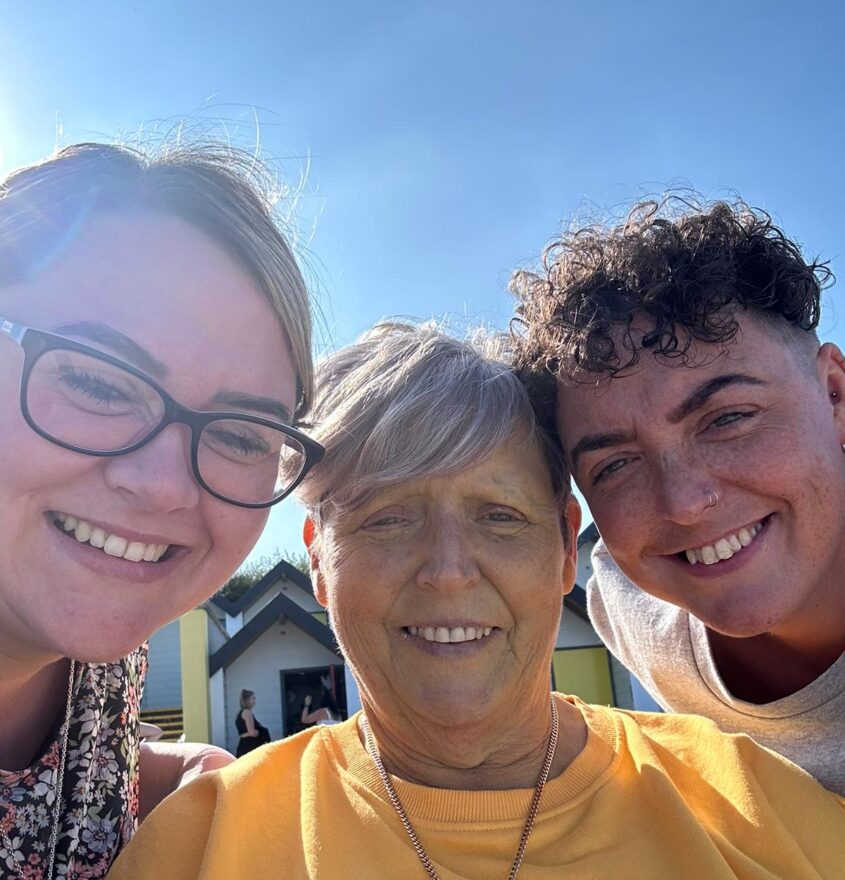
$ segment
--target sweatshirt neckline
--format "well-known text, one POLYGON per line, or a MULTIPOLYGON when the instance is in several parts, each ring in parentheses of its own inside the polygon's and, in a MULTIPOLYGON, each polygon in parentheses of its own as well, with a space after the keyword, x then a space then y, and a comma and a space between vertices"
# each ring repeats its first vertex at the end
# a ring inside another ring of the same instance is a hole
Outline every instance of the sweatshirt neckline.
POLYGON ((703 681, 718 700, 735 711, 750 717, 777 719, 791 718, 813 711, 841 694, 845 688, 845 652, 823 673, 803 688, 787 696, 774 701, 758 704, 745 701, 734 696, 726 686, 716 666, 705 624, 693 615, 687 614, 691 644, 696 666, 703 681))
MULTIPOLYGON (((479 791, 440 789, 411 783, 391 775, 391 779, 404 808, 411 819, 437 825, 450 825, 456 823, 487 825, 498 823, 524 822, 533 794, 533 789, 494 790, 479 791)), ((608 710, 603 707, 587 706, 576 698, 557 695, 557 699, 567 701, 578 708, 586 722, 588 734, 584 748, 560 775, 546 784, 541 801, 541 809, 543 813, 570 805, 584 796, 602 782, 616 757, 616 726, 608 710)), ((342 725, 323 731, 324 739, 341 774, 354 786, 364 789, 393 810, 371 757, 367 752, 358 735, 359 712, 351 718, 342 725)))

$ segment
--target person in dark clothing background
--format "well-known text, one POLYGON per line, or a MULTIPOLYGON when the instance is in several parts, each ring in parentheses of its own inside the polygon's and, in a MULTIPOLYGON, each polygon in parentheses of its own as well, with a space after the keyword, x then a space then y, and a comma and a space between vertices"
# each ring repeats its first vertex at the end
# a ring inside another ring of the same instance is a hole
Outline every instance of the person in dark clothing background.
POLYGON ((242 689, 240 699, 241 710, 235 720, 235 724, 239 734, 239 742, 237 747, 236 756, 240 757, 262 745, 271 742, 269 730, 258 722, 253 713, 256 702, 255 692, 247 689, 242 689))

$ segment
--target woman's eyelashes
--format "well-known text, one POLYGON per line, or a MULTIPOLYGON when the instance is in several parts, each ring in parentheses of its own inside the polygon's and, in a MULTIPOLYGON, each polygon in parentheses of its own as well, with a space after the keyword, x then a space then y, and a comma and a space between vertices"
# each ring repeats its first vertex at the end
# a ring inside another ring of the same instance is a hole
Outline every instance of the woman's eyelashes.
POLYGON ((385 531, 398 528, 409 523, 411 516, 409 511, 401 509, 389 509, 376 512, 367 517, 361 527, 365 531, 385 531))
MULTIPOLYGON (((422 508, 408 507, 410 508, 392 509, 379 511, 367 517, 360 528, 364 531, 373 532, 390 531, 412 526, 416 523, 430 518, 432 512, 422 508)), ((479 506, 474 505, 464 512, 468 522, 472 520, 485 525, 500 526, 505 527, 527 523, 527 518, 524 513, 512 507, 498 504, 494 505, 485 503, 479 506)))
POLYGON ((757 411, 735 410, 725 412, 721 413, 716 416, 709 419, 705 426, 706 431, 737 427, 745 427, 757 415, 757 411))
POLYGON ((625 456, 614 459, 601 465, 593 474, 591 478, 591 484, 596 485, 619 473, 634 458, 630 456, 625 456))
POLYGON ((96 375, 77 371, 63 370, 59 379, 75 393, 82 395, 90 400, 107 407, 115 403, 127 403, 131 401, 124 392, 115 385, 96 375))
POLYGON ((510 507, 497 506, 493 508, 482 509, 480 518, 489 523, 502 525, 521 524, 526 523, 526 516, 518 510, 510 507))

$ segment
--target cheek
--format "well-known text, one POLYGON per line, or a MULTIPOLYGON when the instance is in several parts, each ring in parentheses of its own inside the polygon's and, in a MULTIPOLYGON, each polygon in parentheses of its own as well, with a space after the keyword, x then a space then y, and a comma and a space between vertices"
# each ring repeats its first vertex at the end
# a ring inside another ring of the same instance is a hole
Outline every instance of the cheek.
POLYGON ((566 558, 562 539, 556 534, 518 547, 504 544, 496 548, 497 552, 488 554, 481 566, 483 578, 493 585, 516 619, 549 621, 556 628, 565 585, 566 558))
POLYGON ((618 492, 618 499, 605 496, 596 498, 585 496, 597 528, 606 544, 614 547, 614 556, 622 556, 629 552, 633 552, 647 540, 649 522, 655 522, 658 516, 654 510, 654 494, 644 491, 618 492))
POLYGON ((402 583, 402 570, 397 560, 386 559, 381 547, 377 553, 368 552, 368 548, 352 548, 341 545, 325 546, 322 562, 328 593, 330 614, 340 642, 349 646, 353 653, 367 652, 373 647, 378 631, 383 631, 385 620, 389 617, 402 583))
POLYGON ((6 522, 17 522, 23 525, 23 516, 32 504, 37 504, 39 497, 45 505, 48 496, 56 499, 64 486, 92 474, 99 487, 103 480, 97 473, 103 461, 65 450, 37 435, 23 420, 17 408, 11 411, 7 405, 0 412, 0 504, 0 518, 6 522))
POLYGON ((333 619, 337 624, 338 628, 350 634, 372 626, 380 626, 389 613, 393 603, 395 592, 389 585, 380 584, 377 579, 371 577, 365 580, 341 578, 329 587, 329 606, 333 619))
POLYGON ((254 547, 266 525, 269 514, 269 510, 253 510, 232 506, 206 495, 202 502, 205 507, 204 521, 208 524, 208 536, 210 548, 206 562, 221 572, 221 582, 229 577, 254 547))
POLYGON ((384 623, 385 618, 389 611, 389 602, 376 584, 360 589, 353 585, 341 584, 331 587, 329 609, 333 629, 341 649, 354 669, 367 669, 371 671, 385 666, 389 652, 384 623))
POLYGON ((824 479, 818 480, 821 475, 833 476, 838 468, 830 453, 838 450, 838 446, 830 442, 830 426, 819 423, 813 419, 813 413, 799 413, 798 423, 769 423, 740 442, 715 450, 710 458, 711 470, 731 488, 765 497, 784 500, 792 504, 817 489, 824 479))

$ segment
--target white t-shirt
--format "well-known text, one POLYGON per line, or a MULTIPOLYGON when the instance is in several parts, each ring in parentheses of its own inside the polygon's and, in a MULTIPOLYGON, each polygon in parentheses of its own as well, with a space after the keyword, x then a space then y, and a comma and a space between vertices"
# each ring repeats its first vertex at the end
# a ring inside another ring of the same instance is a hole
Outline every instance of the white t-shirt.
POLYGON ((597 632, 614 655, 633 672, 656 701, 667 711, 698 714, 713 719, 724 731, 746 733, 765 746, 789 758, 817 778, 826 787, 845 796, 845 653, 814 682, 790 696, 761 705, 738 700, 729 692, 716 669, 704 623, 682 609, 642 591, 622 573, 600 540, 592 551, 593 574, 587 585, 589 615, 597 632))

